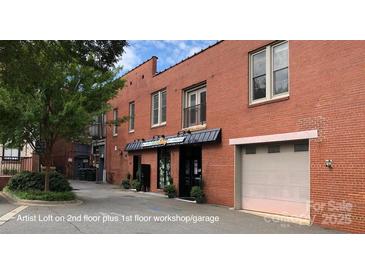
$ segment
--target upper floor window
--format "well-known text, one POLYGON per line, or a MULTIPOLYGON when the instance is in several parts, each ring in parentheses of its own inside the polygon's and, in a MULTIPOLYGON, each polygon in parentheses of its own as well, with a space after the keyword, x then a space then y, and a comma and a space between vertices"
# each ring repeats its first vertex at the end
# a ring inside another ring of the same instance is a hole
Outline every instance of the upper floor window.
POLYGON ((152 126, 158 126, 166 124, 166 91, 164 90, 152 94, 152 112, 151 114, 152 126))
POLYGON ((17 148, 3 147, 3 160, 11 160, 18 161, 20 158, 20 150, 17 148))
POLYGON ((184 97, 185 97, 184 102, 184 122, 183 127, 186 128, 198 125, 202 125, 206 123, 206 84, 194 88, 186 90, 184 97))
POLYGON ((250 103, 252 104, 288 96, 289 90, 288 82, 289 82, 288 42, 282 42, 264 47, 266 48, 250 55, 250 103))
POLYGON ((94 118, 94 122, 90 125, 89 130, 89 132, 92 138, 95 139, 102 139, 106 137, 106 115, 104 114, 100 114, 102 115, 97 116, 94 118))
POLYGON ((113 109, 113 136, 119 135, 118 134, 118 109, 116 108, 117 109, 113 109))
POLYGON ((132 101, 129 105, 129 132, 133 132, 135 127, 134 124, 135 126, 135 103, 133 102, 132 101))

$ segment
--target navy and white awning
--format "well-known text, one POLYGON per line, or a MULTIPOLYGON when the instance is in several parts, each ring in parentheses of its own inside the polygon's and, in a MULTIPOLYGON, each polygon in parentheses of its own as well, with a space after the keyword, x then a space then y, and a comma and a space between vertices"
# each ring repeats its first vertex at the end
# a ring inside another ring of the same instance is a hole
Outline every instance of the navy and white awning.
POLYGON ((214 128, 216 129, 211 129, 192 132, 186 131, 188 132, 181 132, 176 135, 164 137, 163 135, 147 140, 137 140, 133 142, 127 144, 125 148, 126 151, 133 151, 147 149, 162 147, 171 146, 183 145, 208 143, 219 142, 221 137, 221 128, 214 128))

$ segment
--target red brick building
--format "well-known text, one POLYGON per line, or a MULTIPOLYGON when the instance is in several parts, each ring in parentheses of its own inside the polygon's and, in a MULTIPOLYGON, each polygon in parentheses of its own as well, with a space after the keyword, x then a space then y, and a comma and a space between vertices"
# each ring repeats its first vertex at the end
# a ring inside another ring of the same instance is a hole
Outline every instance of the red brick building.
POLYGON ((161 72, 156 71, 157 57, 153 57, 126 74, 126 86, 111 103, 114 110, 107 114, 108 120, 130 115, 129 123, 107 129, 106 154, 107 178, 114 183, 118 183, 129 174, 138 177, 138 170, 142 169, 150 184, 149 191, 158 192, 172 180, 181 197, 189 196, 192 185, 199 185, 202 181, 208 203, 218 204, 245 210, 291 216, 311 220, 323 226, 355 232, 365 232, 365 41, 221 41, 215 45, 161 72))
POLYGON ((89 145, 72 142, 67 141, 63 139, 58 139, 54 146, 52 157, 52 164, 58 172, 64 174, 67 178, 74 179, 80 179, 80 169, 87 168, 89 167, 91 150, 89 145))

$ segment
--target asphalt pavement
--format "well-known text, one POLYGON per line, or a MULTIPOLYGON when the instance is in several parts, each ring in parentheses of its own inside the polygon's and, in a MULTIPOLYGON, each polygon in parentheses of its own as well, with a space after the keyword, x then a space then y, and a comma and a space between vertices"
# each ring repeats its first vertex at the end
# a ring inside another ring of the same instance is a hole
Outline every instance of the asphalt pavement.
MULTIPOLYGON (((114 185, 104 184, 98 184, 91 182, 71 181, 78 198, 84 202, 79 205, 37 206, 29 206, 4 223, 0 225, 0 233, 54 234, 65 233, 71 234, 80 233, 86 233, 90 234, 101 233, 167 234, 175 233, 181 234, 199 233, 197 234, 249 233, 338 233, 338 231, 326 229, 316 225, 309 226, 277 221, 229 209, 228 207, 205 204, 196 204, 167 198, 163 196, 145 193, 138 193, 130 191, 125 191, 114 185)), ((0 217, 19 207, 0 196, 0 217)))

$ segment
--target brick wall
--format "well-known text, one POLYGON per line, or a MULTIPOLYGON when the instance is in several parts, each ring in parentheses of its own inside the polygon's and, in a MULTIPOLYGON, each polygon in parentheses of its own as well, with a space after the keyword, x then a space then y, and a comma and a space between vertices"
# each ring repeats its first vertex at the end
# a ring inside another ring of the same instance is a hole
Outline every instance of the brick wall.
MULTIPOLYGON (((270 41, 223 41, 215 46, 187 60, 160 74, 154 74, 157 59, 153 58, 126 75, 127 85, 111 103, 114 107, 118 107, 120 115, 128 115, 128 103, 135 100, 135 133, 128 133, 128 124, 120 125, 118 137, 112 137, 110 127, 107 136, 107 173, 113 173, 114 182, 119 182, 128 172, 132 173, 132 159, 130 155, 113 148, 124 149, 125 144, 134 140, 162 134, 174 134, 181 129, 182 89, 202 81, 207 81, 207 128, 222 128, 222 144, 203 146, 203 175, 208 202, 230 206, 233 206, 233 179, 234 162, 233 147, 228 145, 228 139, 233 138, 317 129, 320 137, 310 142, 311 173, 311 198, 313 203, 344 202, 352 203, 351 224, 326 224, 326 216, 333 213, 328 206, 319 210, 311 210, 316 223, 329 227, 357 232, 365 231, 365 108, 365 41, 289 41, 289 47, 290 99, 252 107, 248 106, 248 60, 249 52, 267 44, 270 41), (167 123, 165 127, 151 128, 151 93, 163 88, 167 89, 167 123), (332 159, 335 167, 330 170, 324 166, 325 159, 332 159)), ((152 151, 142 153, 142 162, 152 163, 151 186, 156 187, 156 177, 157 155, 152 151)), ((173 155, 173 174, 178 173, 178 150, 173 155)), ((174 175, 174 181, 178 186, 178 176, 174 175)), ((112 114, 108 113, 108 120, 112 120, 112 114)))

